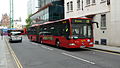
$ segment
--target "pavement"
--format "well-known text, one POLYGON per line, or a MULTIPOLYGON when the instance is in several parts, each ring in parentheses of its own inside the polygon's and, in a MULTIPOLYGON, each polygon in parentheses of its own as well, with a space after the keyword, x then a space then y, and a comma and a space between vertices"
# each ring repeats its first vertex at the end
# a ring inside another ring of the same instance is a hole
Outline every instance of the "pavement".
MULTIPOLYGON (((10 52, 7 44, 4 37, 3 39, 0 35, 0 68, 17 68, 16 65, 16 64, 10 52)), ((116 53, 120 53, 120 47, 116 47, 104 45, 96 45, 90 49, 97 49, 107 51, 116 53)))
POLYGON ((6 46, 6 42, 3 36, 2 38, 0 35, 0 68, 17 68, 16 65, 16 63, 15 63, 13 58, 10 53, 7 45, 6 46))

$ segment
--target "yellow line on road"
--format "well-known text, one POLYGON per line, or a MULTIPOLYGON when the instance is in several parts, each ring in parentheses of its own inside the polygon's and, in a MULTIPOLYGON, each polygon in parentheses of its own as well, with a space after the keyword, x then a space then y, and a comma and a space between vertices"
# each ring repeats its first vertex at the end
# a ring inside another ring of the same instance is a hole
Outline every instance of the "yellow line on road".
POLYGON ((18 68, 23 68, 22 64, 20 62, 14 52, 7 40, 5 39, 6 42, 9 50, 16 63, 18 68))
POLYGON ((118 53, 114 53, 114 51, 112 52, 113 51, 109 51, 105 50, 107 51, 103 50, 104 51, 100 50, 96 50, 94 49, 84 48, 86 49, 99 52, 110 54, 115 55, 119 55, 120 57, 120 54, 118 53))

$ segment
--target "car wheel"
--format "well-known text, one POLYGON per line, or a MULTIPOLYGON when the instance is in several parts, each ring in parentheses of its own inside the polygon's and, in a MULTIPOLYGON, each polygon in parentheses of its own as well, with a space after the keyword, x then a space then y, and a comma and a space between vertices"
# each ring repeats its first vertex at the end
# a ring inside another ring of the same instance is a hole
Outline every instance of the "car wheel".
POLYGON ((21 42, 22 42, 22 40, 18 41, 21 42))
POLYGON ((9 43, 10 42, 13 40, 9 39, 9 43))

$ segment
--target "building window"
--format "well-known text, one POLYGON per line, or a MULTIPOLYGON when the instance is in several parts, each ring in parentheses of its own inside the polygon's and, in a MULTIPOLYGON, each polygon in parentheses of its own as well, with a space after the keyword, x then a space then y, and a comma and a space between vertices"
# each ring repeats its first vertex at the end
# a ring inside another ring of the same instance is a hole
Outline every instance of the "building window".
POLYGON ((92 3, 95 4, 97 2, 94 0, 92 0, 92 3))
POLYGON ((77 0, 77 8, 80 9, 80 0, 77 0))
POLYGON ((38 0, 38 5, 40 9, 42 7, 41 0, 38 0))
POLYGON ((105 3, 107 1, 105 0, 101 0, 100 4, 101 3, 105 3))
POLYGON ((107 5, 110 5, 110 0, 107 0, 107 5))
POLYGON ((70 10, 73 11, 73 2, 71 0, 70 5, 70 10))
POLYGON ((90 0, 86 0, 86 5, 90 5, 90 0))
POLYGON ((106 0, 102 0, 100 1, 104 1, 106 0))
POLYGON ((101 17, 101 28, 106 28, 106 14, 102 14, 101 17))
POLYGON ((67 12, 69 12, 69 1, 67 4, 67 12))

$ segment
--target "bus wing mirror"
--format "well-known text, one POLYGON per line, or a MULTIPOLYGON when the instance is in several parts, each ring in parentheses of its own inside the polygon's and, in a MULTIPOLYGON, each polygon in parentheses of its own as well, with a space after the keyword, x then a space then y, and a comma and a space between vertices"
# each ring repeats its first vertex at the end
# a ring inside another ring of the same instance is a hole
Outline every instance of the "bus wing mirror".
POLYGON ((98 22, 91 22, 94 23, 98 26, 96 27, 99 28, 98 22))

